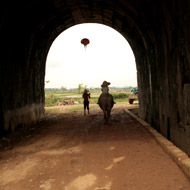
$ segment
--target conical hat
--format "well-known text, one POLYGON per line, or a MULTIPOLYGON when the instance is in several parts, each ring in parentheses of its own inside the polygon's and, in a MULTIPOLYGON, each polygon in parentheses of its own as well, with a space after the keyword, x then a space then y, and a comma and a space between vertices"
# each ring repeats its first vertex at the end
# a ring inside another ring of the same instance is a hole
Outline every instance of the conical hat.
POLYGON ((104 81, 101 86, 102 87, 109 87, 107 86, 111 84, 112 83, 105 81, 104 81))

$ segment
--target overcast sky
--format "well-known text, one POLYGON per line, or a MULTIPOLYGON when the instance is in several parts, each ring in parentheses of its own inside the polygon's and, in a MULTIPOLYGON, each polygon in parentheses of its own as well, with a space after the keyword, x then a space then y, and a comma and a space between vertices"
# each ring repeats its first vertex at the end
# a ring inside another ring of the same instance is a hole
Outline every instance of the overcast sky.
POLYGON ((104 80, 111 82, 111 86, 119 87, 132 86, 136 86, 137 84, 136 68, 135 59, 132 51, 128 43, 124 37, 119 33, 115 30, 107 26, 99 24, 79 24, 81 25, 76 25, 66 30, 57 37, 53 43, 49 51, 46 63, 46 72, 45 81, 51 81, 45 84, 45 88, 58 88, 62 87, 71 88, 77 88, 80 83, 88 87, 100 87, 100 86, 104 80), (90 42, 85 51, 84 47, 81 43, 81 39, 88 38, 90 42))

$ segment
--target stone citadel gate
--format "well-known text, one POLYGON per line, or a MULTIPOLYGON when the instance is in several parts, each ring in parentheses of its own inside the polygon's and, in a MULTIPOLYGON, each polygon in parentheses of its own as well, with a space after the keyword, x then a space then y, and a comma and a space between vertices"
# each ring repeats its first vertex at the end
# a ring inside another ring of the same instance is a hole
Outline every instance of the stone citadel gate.
POLYGON ((1 48, 0 59, 0 132, 2 133, 7 130, 13 130, 18 125, 32 122, 44 117, 44 82, 46 58, 50 47, 52 43, 59 34, 68 28, 77 24, 86 23, 99 23, 107 25, 115 29, 123 35, 130 44, 136 58, 137 76, 139 91, 140 117, 149 123, 171 141, 190 155, 190 46, 190 1, 186 0, 172 0, 174 1, 161 0, 157 1, 153 0, 38 0, 16 1, 11 0, 1 2, 0 11, 0 44, 1 48))

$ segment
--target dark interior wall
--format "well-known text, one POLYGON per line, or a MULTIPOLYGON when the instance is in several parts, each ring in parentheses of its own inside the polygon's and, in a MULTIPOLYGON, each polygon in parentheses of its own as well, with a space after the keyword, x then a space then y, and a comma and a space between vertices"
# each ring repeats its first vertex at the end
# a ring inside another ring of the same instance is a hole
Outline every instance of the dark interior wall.
POLYGON ((3 129, 8 130, 13 130, 18 125, 27 123, 34 122, 44 116, 44 80, 43 76, 45 73, 45 61, 42 50, 40 47, 44 40, 40 34, 38 26, 39 19, 37 14, 38 8, 31 8, 30 6, 26 6, 13 2, 13 4, 9 4, 4 7, 6 7, 1 22, 1 47, 2 51, 1 56, 1 64, 2 68, 1 73, 2 78, 1 82, 2 86, 2 109, 1 109, 3 117, 1 121, 3 129))
POLYGON ((185 94, 189 97, 188 91, 190 82, 189 67, 189 60, 188 56, 189 48, 187 44, 189 44, 189 36, 188 32, 190 29, 187 25, 187 21, 190 16, 189 11, 190 6, 189 2, 185 1, 183 3, 179 1, 174 1, 171 3, 162 3, 162 11, 160 15, 160 18, 162 21, 160 36, 161 36, 160 43, 161 44, 157 43, 159 48, 161 45, 164 53, 160 55, 160 48, 156 50, 158 55, 156 60, 157 68, 158 83, 156 91, 159 103, 159 125, 156 121, 157 128, 159 126, 159 130, 169 139, 175 143, 178 146, 183 149, 190 154, 190 150, 189 148, 190 142, 190 138, 188 130, 189 124, 185 118, 189 117, 187 113, 189 109, 188 98, 183 95, 185 94))
POLYGON ((189 20, 190 16, 190 2, 177 0, 172 1, 136 0, 93 0, 89 1, 85 0, 31 0, 23 3, 19 3, 14 1, 8 3, 2 4, 0 14, 0 35, 1 41, 0 45, 2 50, 0 57, 1 64, 0 65, 1 72, 0 79, 1 105, 0 114, 1 123, 0 127, 1 131, 15 128, 19 124, 34 122, 44 117, 44 85, 45 65, 47 54, 52 43, 59 34, 66 29, 76 24, 85 23, 99 23, 107 25, 115 29, 123 35, 129 42, 136 58, 137 72, 139 91, 140 116, 178 146, 190 154, 189 146, 190 142, 190 58, 189 50, 190 50, 189 20))

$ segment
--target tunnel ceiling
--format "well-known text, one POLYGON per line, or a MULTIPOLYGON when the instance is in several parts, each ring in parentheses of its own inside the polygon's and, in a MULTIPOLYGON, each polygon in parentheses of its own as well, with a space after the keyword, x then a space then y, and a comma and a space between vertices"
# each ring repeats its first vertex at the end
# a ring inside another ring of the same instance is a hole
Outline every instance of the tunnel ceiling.
MULTIPOLYGON (((40 46, 47 51, 57 36, 66 29, 77 24, 86 23, 99 23, 107 25, 115 29, 123 35, 127 39, 131 46, 134 51, 139 45, 147 47, 148 39, 149 41, 153 37, 152 33, 156 30, 159 25, 160 20, 157 18, 157 14, 160 14, 159 7, 163 6, 161 1, 153 1, 143 0, 145 1, 137 0, 128 1, 122 0, 115 1, 105 0, 95 0, 91 1, 87 0, 56 0, 52 1, 48 0, 47 1, 41 0, 36 0, 32 1, 27 1, 21 4, 16 4, 10 9, 11 13, 15 12, 15 17, 10 19, 15 19, 16 28, 20 27, 23 29, 23 33, 19 33, 18 36, 25 34, 25 38, 28 32, 28 36, 33 37, 32 39, 22 39, 25 40, 31 40, 31 45, 36 41, 38 47, 40 46)), ((19 38, 23 38, 22 36, 19 38)))
MULTIPOLYGON (((14 1, 5 3, 4 8, 2 6, 2 13, 6 13, 3 19, 3 23, 5 23, 6 32, 8 39, 4 38, 4 47, 14 42, 13 47, 15 50, 22 41, 23 43, 21 49, 18 51, 23 51, 27 57, 17 59, 29 59, 26 61, 31 61, 32 57, 41 55, 40 60, 45 60, 49 49, 52 43, 59 34, 68 28, 77 24, 86 23, 98 23, 107 25, 115 29, 124 36, 131 46, 136 57, 142 49, 146 49, 151 46, 154 46, 155 39, 157 34, 156 32, 161 30, 161 25, 164 26, 164 18, 162 12, 165 11, 169 19, 171 19, 169 9, 178 5, 175 3, 170 3, 168 6, 165 1, 141 0, 95 0, 29 0, 31 1, 19 2, 14 1), (12 24, 7 26, 6 22, 10 22, 12 24)), ((17 52, 13 52, 14 56, 18 56, 17 52)))
MULTIPOLYGON (((146 36, 152 32, 147 30, 155 27, 152 25, 156 22, 149 22, 151 21, 146 19, 152 19, 152 9, 150 9, 150 5, 147 6, 146 2, 138 1, 68 1, 66 5, 64 3, 59 10, 59 14, 54 16, 56 17, 51 18, 53 23, 57 23, 56 29, 59 33, 63 31, 65 27, 69 27, 81 23, 99 23, 107 25, 115 29, 123 35, 129 42, 134 49, 136 47, 135 43, 139 43, 141 41, 138 39, 144 40, 146 46, 146 36), (67 15, 65 15, 64 7, 68 7, 67 8, 67 15), (151 23, 151 28, 147 25, 151 23)), ((55 6, 60 6, 60 4, 55 4, 55 6)))

